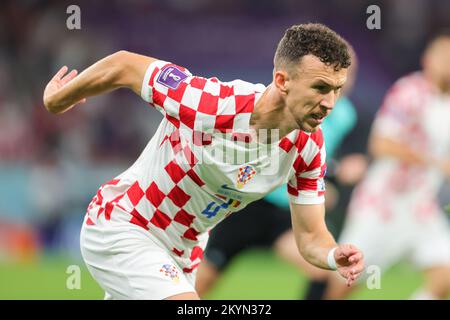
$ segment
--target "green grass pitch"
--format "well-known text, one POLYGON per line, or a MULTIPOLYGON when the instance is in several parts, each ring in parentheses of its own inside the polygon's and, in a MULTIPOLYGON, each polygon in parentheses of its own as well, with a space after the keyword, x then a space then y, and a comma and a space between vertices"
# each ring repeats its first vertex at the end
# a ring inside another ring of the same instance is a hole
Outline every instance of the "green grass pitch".
MULTIPOLYGON (((60 257, 42 257, 39 262, 26 264, 0 262, 0 299, 103 299, 103 292, 90 275, 82 262, 60 257), (81 289, 67 289, 66 282, 69 276, 66 272, 68 265, 76 264, 81 267, 81 289)), ((270 252, 261 250, 252 250, 242 255, 235 260, 226 271, 213 292, 208 295, 206 299, 298 299, 302 296, 307 283, 305 277, 293 267, 282 261, 270 252)), ((356 299, 407 299, 414 290, 419 287, 423 280, 420 274, 405 264, 399 264, 382 277, 380 290, 370 290, 362 288, 355 292, 351 298, 356 299)))

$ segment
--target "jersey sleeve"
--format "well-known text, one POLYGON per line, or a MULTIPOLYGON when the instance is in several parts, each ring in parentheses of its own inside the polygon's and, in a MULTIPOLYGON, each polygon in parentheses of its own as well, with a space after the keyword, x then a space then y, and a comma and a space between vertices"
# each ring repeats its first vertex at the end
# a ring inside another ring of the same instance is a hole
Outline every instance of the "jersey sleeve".
POLYGON ((414 123, 416 107, 421 99, 420 93, 421 87, 415 84, 416 82, 412 76, 398 80, 390 89, 389 89, 379 110, 377 113, 373 124, 372 133, 381 136, 398 140, 407 135, 414 123))
POLYGON ((178 128, 186 128, 197 131, 219 130, 223 132, 231 130, 248 130, 251 114, 254 107, 255 97, 258 92, 258 86, 244 81, 238 80, 230 82, 222 82, 215 78, 206 78, 192 75, 187 69, 165 61, 157 60, 148 67, 143 82, 141 93, 142 98, 157 109, 173 124, 178 128))
POLYGON ((323 137, 322 130, 318 130, 317 132, 310 134, 303 147, 299 151, 295 163, 294 162, 295 173, 288 182, 287 186, 290 202, 296 204, 306 204, 304 205, 320 204, 324 203, 325 187, 324 177, 326 173, 326 156, 325 145, 323 137))

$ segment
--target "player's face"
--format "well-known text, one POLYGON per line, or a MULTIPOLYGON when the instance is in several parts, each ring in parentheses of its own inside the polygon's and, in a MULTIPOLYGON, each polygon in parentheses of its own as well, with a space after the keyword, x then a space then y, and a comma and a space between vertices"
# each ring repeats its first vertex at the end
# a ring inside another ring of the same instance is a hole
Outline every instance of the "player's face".
POLYGON ((424 64, 425 72, 428 73, 431 78, 435 83, 443 92, 450 93, 450 37, 443 37, 438 39, 431 49, 426 53, 425 58, 424 64))
POLYGON ((333 108, 335 103, 339 96, 342 87, 346 81, 347 69, 343 68, 337 71, 332 66, 328 66, 322 62, 316 56, 308 55, 302 58, 296 71, 296 76, 289 78, 285 85, 287 90, 286 99, 286 104, 298 125, 303 131, 310 132, 314 132, 333 108))

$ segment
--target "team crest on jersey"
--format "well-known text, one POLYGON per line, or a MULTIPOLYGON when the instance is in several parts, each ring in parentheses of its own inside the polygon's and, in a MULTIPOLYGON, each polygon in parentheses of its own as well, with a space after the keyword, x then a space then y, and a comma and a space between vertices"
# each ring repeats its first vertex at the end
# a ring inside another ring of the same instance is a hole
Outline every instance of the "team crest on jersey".
POLYGON ((157 82, 169 88, 174 90, 178 88, 179 84, 189 76, 178 68, 178 67, 172 65, 163 68, 158 78, 157 77, 157 82))
POLYGON ((250 165, 246 165, 246 166, 239 168, 239 170, 237 180, 237 187, 238 189, 242 189, 247 182, 252 179, 255 174, 256 174, 256 170, 250 165))
POLYGON ((177 268, 175 266, 168 264, 164 264, 159 271, 165 275, 165 276, 170 278, 174 283, 179 283, 180 280, 177 268))

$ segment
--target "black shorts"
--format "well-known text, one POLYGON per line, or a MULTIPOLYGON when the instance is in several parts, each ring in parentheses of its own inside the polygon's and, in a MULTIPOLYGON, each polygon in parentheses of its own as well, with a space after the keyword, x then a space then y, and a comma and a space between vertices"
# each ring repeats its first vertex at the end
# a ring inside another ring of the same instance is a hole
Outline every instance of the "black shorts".
POLYGON ((250 204, 241 211, 234 213, 220 223, 211 231, 209 241, 206 248, 205 255, 205 259, 214 265, 220 270, 224 269, 235 255, 248 248, 255 247, 269 247, 273 245, 276 239, 291 228, 290 210, 282 209, 264 200, 260 200, 250 204))

